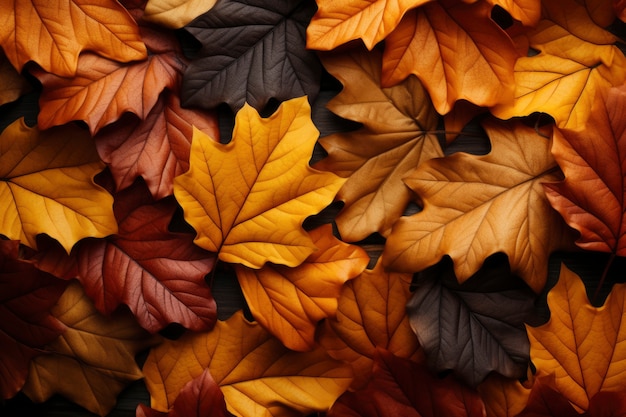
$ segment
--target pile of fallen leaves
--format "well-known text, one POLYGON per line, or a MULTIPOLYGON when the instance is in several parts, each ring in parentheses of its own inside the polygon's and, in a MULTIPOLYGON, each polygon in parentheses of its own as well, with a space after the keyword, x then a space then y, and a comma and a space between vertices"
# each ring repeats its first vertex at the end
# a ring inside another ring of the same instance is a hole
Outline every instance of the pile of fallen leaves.
POLYGON ((144 377, 152 402, 137 406, 137 416, 297 416, 318 412, 333 416, 617 416, 626 413, 626 286, 606 278, 615 260, 626 255, 626 59, 621 50, 626 4, 623 0, 422 0, 401 2, 381 0, 148 0, 16 0, 0 2, 0 106, 18 101, 31 87, 40 92, 36 126, 18 118, 0 133, 0 389, 4 401, 20 393, 39 403, 58 393, 94 413, 106 416, 127 384, 144 377), (547 297, 550 320, 537 324, 539 294, 546 291, 550 256, 557 251, 610 253, 596 288, 565 266, 547 297), (325 73, 343 86, 327 109, 359 127, 321 138, 310 114, 325 73), (247 305, 223 322, 211 290, 216 269, 232 269, 247 305), (483 155, 447 151, 467 125, 479 126, 489 139, 490 151, 483 155), (235 113, 231 141, 220 140, 218 114, 235 113), (332 224, 307 223, 331 205, 341 204, 332 224), (373 235, 385 244, 379 257, 363 249, 373 235), (601 308, 590 304, 586 292, 610 293, 601 308), (148 351, 141 369, 135 357, 148 351))

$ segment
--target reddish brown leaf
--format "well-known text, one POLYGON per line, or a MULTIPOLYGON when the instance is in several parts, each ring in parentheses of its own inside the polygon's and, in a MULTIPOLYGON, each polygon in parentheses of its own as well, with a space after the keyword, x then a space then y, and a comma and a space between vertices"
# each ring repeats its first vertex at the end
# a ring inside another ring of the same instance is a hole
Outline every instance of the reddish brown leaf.
POLYGON ((438 417, 442 416, 453 417, 481 417, 485 415, 484 405, 476 392, 459 383, 451 376, 441 379, 431 374, 425 365, 397 357, 385 350, 377 349, 373 376, 365 389, 353 392, 343 394, 328 413, 328 417, 352 416, 357 417, 438 417))
POLYGON ((175 201, 170 198, 154 202, 144 184, 139 181, 136 185, 117 194, 114 208, 119 224, 119 233, 102 240, 85 240, 78 243, 69 256, 64 256, 57 246, 37 257, 39 267, 67 279, 77 277, 83 284, 88 295, 93 299, 98 310, 108 315, 122 303, 128 305, 143 327, 154 333, 173 321, 193 330, 204 330, 212 327, 216 319, 216 305, 204 277, 212 268, 213 256, 192 244, 192 235, 168 232, 168 227, 176 207, 175 201))
POLYGON ((22 77, 20 75, 8 60, 0 48, 0 106, 7 103, 14 101, 30 89, 30 86, 26 80, 22 77))
POLYGON ((67 282, 62 281, 49 274, 36 269, 32 263, 18 259, 19 241, 0 240, 0 399, 6 399, 15 395, 22 387, 26 379, 30 359, 42 352, 41 348, 58 337, 66 328, 49 312, 65 289, 67 282))
POLYGON ((173 194, 173 178, 189 170, 189 157, 194 127, 217 140, 219 136, 216 114, 210 111, 181 108, 178 96, 172 93, 163 93, 154 107, 143 121, 129 115, 118 122, 103 129, 96 137, 96 146, 101 157, 110 167, 118 190, 124 189, 130 186, 138 176, 143 177, 153 196, 158 199, 173 194))
POLYGON ((551 204, 565 219, 570 226, 580 232, 580 238, 575 242, 584 249, 613 253, 619 256, 626 256, 626 189, 624 185, 626 178, 626 120, 623 115, 626 110, 626 87, 611 88, 606 99, 598 99, 594 103, 584 130, 554 129, 552 151, 566 178, 563 182, 544 184, 547 196, 551 204))
POLYGON ((156 411, 142 404, 137 408, 136 417, 204 417, 208 416, 215 417, 229 417, 234 416, 227 409, 223 394, 219 387, 211 375, 207 368, 200 375, 187 383, 181 390, 173 404, 171 410, 167 413, 156 411))
POLYGON ((64 77, 40 70, 31 71, 44 86, 40 99, 40 111, 38 117, 38 126, 43 129, 75 120, 85 120, 93 135, 104 126, 119 119, 124 112, 132 112, 144 120, 158 100, 159 95, 164 89, 177 90, 186 63, 176 37, 172 32, 142 27, 142 36, 150 54, 146 60, 124 64, 88 52, 79 57, 77 70, 75 76, 71 78, 64 77))

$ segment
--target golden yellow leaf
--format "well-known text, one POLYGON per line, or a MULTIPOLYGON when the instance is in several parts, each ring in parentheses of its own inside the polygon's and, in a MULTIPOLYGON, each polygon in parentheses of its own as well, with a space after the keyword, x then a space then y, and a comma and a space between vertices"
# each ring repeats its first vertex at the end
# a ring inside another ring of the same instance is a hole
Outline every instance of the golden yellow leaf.
POLYGON ((143 17, 145 19, 169 28, 177 29, 181 28, 189 23, 194 19, 210 10, 216 4, 217 0, 148 0, 143 17))
POLYGON ((3 215, 0 221, 0 233, 11 239, 17 240, 36 249, 36 234, 45 233, 59 241, 68 253, 73 245, 79 240, 86 237, 103 237, 117 232, 117 225, 112 209, 113 197, 93 182, 93 177, 105 167, 100 160, 94 144, 87 131, 72 125, 68 125, 43 131, 28 127, 22 118, 9 126, 0 135, 0 199, 3 215))
POLYGON ((417 360, 423 358, 423 352, 419 349, 418 340, 410 325, 405 306, 410 296, 409 290, 412 274, 386 272, 379 259, 374 269, 365 271, 358 277, 345 284, 340 296, 336 317, 325 321, 320 331, 318 341, 333 358, 349 363, 353 368, 355 377, 352 386, 353 390, 365 386, 371 375, 377 348, 385 349, 399 357, 417 360))
POLYGON ((477 389, 485 405, 486 413, 486 417, 515 417, 525 408, 530 394, 530 389, 525 387, 518 381, 514 379, 508 378, 496 373, 492 373, 489 377, 478 386, 477 389))
POLYGON ((478 105, 488 107, 501 103, 508 103, 513 99, 514 85, 514 66, 518 56, 513 43, 507 34, 490 18, 491 6, 485 2, 466 4, 453 0, 441 0, 427 4, 406 14, 398 26, 385 40, 385 52, 383 58, 383 73, 382 82, 384 86, 391 86, 406 78, 410 74, 416 75, 422 82, 432 98, 433 104, 440 114, 447 114, 457 100, 464 99, 478 105))
POLYGON ((34 61, 46 71, 62 76, 71 76, 75 73, 79 53, 84 50, 90 50, 105 57, 124 62, 146 58, 147 52, 140 35, 138 27, 129 13, 116 0, 8 0, 0 2, 0 43, 11 63, 20 71, 27 62, 34 61))
POLYGON ((337 308, 337 301, 344 283, 358 275, 364 270, 370 259, 368 254, 360 247, 346 244, 335 238, 332 233, 332 227, 329 223, 310 232, 311 238, 318 249, 300 265, 294 268, 277 265, 266 265, 258 271, 241 266, 236 266, 237 277, 249 307, 255 319, 282 341, 285 346, 293 350, 304 351, 312 349, 315 344, 315 332, 318 321, 335 315, 337 308))
POLYGON ((422 84, 414 76, 391 88, 380 87, 381 71, 381 54, 379 50, 368 52, 362 47, 346 52, 322 54, 322 61, 327 70, 344 85, 342 92, 328 103, 328 108, 340 116, 363 124, 363 128, 352 132, 332 134, 319 140, 329 155, 314 166, 349 178, 336 196, 346 204, 335 220, 342 239, 353 242, 361 240, 377 231, 386 237, 397 218, 402 215, 413 195, 401 180, 423 161, 444 155, 436 135, 439 119, 422 84))
POLYGON ((626 384, 626 327, 623 320, 625 307, 626 289, 625 284, 616 284, 602 307, 596 308, 589 303, 584 284, 576 274, 562 264, 558 284, 548 293, 548 305, 550 309, 550 319, 545 325, 535 327, 526 326, 531 344, 531 359, 539 374, 555 377, 555 388, 576 407, 580 410, 587 410, 591 398, 601 391, 623 391, 626 384))
POLYGON ((347 0, 339 2, 334 0, 317 0, 318 10, 311 21, 307 29, 307 47, 319 50, 330 50, 351 40, 362 39, 367 48, 371 50, 375 45, 386 37, 398 24, 406 12, 412 8, 417 7, 432 0, 347 0))
POLYGON ((135 354, 155 344, 156 338, 152 337, 137 324, 132 315, 122 312, 118 312, 109 317, 102 316, 95 308, 77 281, 69 286, 52 311, 54 316, 67 326, 66 331, 53 342, 45 347, 46 354, 37 357, 31 361, 29 375, 23 390, 33 401, 40 402, 46 401, 54 394, 60 394, 94 413, 104 416, 115 406, 119 394, 129 383, 142 378, 142 374, 135 361, 135 354))
POLYGON ((314 170, 307 164, 319 134, 310 117, 310 107, 305 97, 285 101, 270 118, 262 118, 249 104, 237 113, 232 141, 226 145, 219 144, 196 129, 192 140, 189 172, 174 179, 174 194, 184 210, 185 218, 197 231, 196 243, 207 250, 218 253, 219 259, 232 263, 239 263, 252 268, 260 268, 266 261, 296 267, 317 248, 301 225, 307 216, 316 214, 330 203, 345 180, 331 173, 314 170))
POLYGON ((579 129, 584 126, 596 94, 601 94, 610 87, 621 85, 626 79, 626 57, 614 44, 617 40, 615 36, 595 24, 589 10, 574 0, 568 0, 565 4, 559 3, 558 7, 552 2, 544 2, 544 17, 528 36, 530 46, 541 53, 535 55, 518 59, 515 68, 515 78, 516 88, 514 102, 507 104, 501 104, 492 108, 492 113, 498 117, 506 119, 511 117, 528 115, 534 112, 542 112, 550 114, 561 128, 579 129))
POLYGON ((398 219, 387 241, 383 254, 386 265, 393 270, 408 272, 420 271, 440 261, 444 255, 449 255, 454 263, 455 274, 461 283, 477 272, 488 256, 500 252, 508 255, 512 273, 522 277, 535 292, 541 292, 547 277, 547 260, 551 252, 572 247, 573 237, 562 219, 551 207, 544 194, 542 182, 555 180, 561 177, 560 171, 550 152, 550 141, 531 128, 518 122, 509 123, 489 119, 483 125, 493 146, 489 154, 482 156, 458 153, 448 157, 426 161, 404 181, 418 194, 425 208, 416 214, 398 219))
POLYGON ((166 412, 173 404, 179 392, 186 383, 199 376, 207 368, 223 392, 229 411, 238 416, 263 417, 294 417, 318 411, 325 411, 350 384, 353 373, 348 366, 332 359, 320 348, 304 353, 291 351, 284 347, 280 341, 264 330, 260 324, 248 322, 240 311, 226 321, 218 323, 210 333, 188 333, 176 341, 167 341, 152 350, 143 369, 151 396, 152 408, 166 412))

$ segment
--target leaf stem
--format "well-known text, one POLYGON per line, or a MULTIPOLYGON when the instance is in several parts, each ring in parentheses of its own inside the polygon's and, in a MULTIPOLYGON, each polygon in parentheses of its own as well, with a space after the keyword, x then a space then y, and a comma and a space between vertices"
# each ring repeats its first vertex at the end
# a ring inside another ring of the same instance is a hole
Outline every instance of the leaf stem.
POLYGON ((604 269, 599 282, 597 286, 594 294, 592 300, 592 304, 596 304, 595 303, 606 278, 616 256, 615 253, 611 253, 611 254, 604 269))

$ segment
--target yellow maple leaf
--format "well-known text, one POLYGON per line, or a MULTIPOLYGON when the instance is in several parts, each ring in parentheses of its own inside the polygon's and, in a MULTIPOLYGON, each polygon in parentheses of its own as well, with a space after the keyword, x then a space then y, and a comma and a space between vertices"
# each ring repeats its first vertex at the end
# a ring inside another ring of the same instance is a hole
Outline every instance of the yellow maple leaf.
POLYGON ((236 265, 237 276, 246 300, 255 319, 282 341, 287 347, 293 350, 304 351, 312 349, 315 344, 315 333, 317 322, 325 318, 334 316, 337 309, 337 299, 345 282, 361 273, 367 265, 370 259, 368 254, 360 247, 344 243, 332 236, 332 226, 328 224, 309 232, 318 250, 312 254, 300 265, 294 268, 278 265, 266 265, 258 270, 236 265))
POLYGON ((207 250, 218 253, 219 259, 232 263, 239 263, 252 268, 260 268, 266 262, 296 266, 306 259, 316 248, 309 235, 302 227, 302 223, 308 216, 316 214, 330 204, 345 180, 331 173, 317 171, 307 165, 319 134, 310 117, 310 107, 305 96, 284 102, 270 118, 263 118, 248 104, 236 114, 232 141, 226 145, 217 143, 196 129, 192 141, 189 171, 174 180, 174 194, 184 210, 185 219, 197 230, 196 243, 207 250))
POLYGON ((348 366, 332 359, 320 348, 302 353, 288 350, 259 324, 247 321, 240 310, 226 321, 220 321, 210 333, 188 333, 176 341, 167 341, 151 350, 143 369, 151 396, 152 408, 166 412, 171 407, 179 393, 186 383, 201 375, 207 368, 223 392, 229 411, 238 416, 263 417, 282 417, 306 415, 315 411, 326 411, 351 382, 353 373, 348 366))
POLYGON ((549 322, 536 328, 526 326, 531 344, 531 360, 536 367, 539 375, 547 375, 549 380, 553 375, 555 388, 576 407, 580 410, 587 410, 591 398, 601 391, 623 391, 626 381, 626 327, 623 320, 626 294, 626 285, 616 284, 602 307, 596 308, 589 303, 584 284, 576 274, 562 264, 559 280, 554 288, 548 293, 548 304, 551 313, 549 322))
POLYGON ((63 126, 43 131, 28 127, 21 118, 5 129, 0 136, 0 207, 3 213, 0 223, 0 233, 11 239, 17 240, 36 249, 36 234, 44 233, 59 241, 68 253, 76 241, 86 237, 103 237, 117 232, 117 225, 112 209, 113 197, 93 181, 93 177, 104 168, 104 163, 100 160, 93 141, 87 131, 72 125, 63 126))

